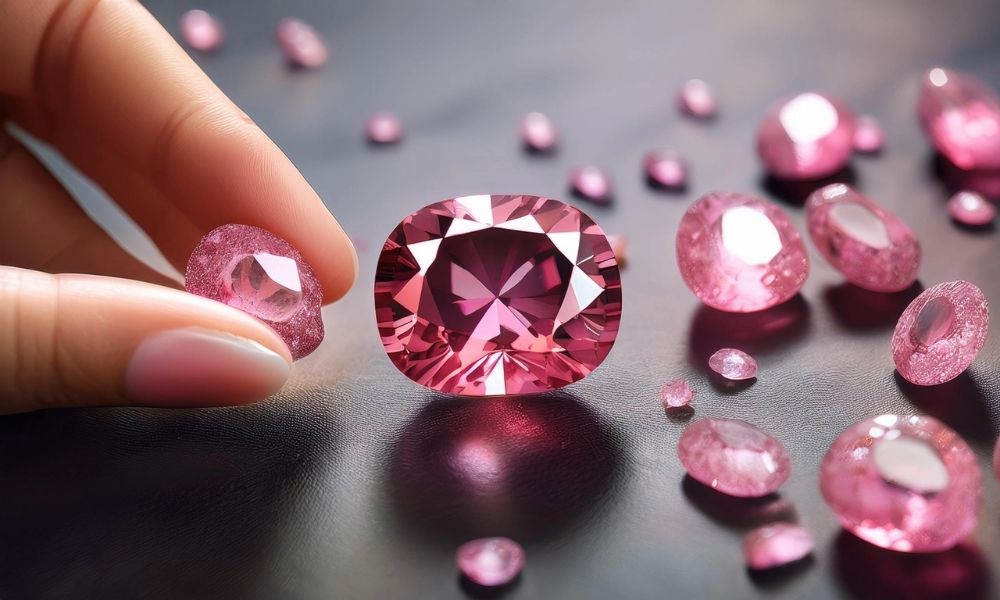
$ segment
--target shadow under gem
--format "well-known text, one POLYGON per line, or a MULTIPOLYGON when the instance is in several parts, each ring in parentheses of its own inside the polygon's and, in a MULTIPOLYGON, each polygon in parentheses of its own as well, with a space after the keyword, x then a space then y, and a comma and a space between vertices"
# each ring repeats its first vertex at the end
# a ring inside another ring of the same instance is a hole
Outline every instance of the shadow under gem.
POLYGON ((1000 430, 1000 415, 991 414, 990 407, 998 404, 988 402, 983 392, 968 371, 945 383, 929 386, 916 385, 903 378, 898 371, 894 371, 894 378, 899 388, 907 399, 921 412, 937 418, 958 432, 964 437, 986 444, 991 444, 1000 430))
POLYGON ((757 498, 740 498, 721 493, 694 479, 689 475, 685 475, 681 484, 683 494, 692 506, 720 525, 728 529, 746 531, 775 522, 795 523, 799 520, 793 504, 776 493, 757 498))
POLYGON ((933 152, 928 159, 928 171, 933 179, 937 180, 945 189, 948 194, 943 198, 946 202, 949 197, 959 191, 966 190, 975 191, 989 198, 1000 199, 1000 170, 963 170, 952 163, 940 153, 933 152))
POLYGON ((901 314, 910 303, 924 288, 918 280, 905 290, 893 293, 876 292, 864 289, 848 282, 825 288, 824 299, 838 324, 844 329, 850 331, 876 331, 894 328, 901 314))
POLYGON ((833 174, 822 178, 810 180, 789 180, 780 178, 766 173, 760 180, 760 186, 768 193, 793 206, 803 206, 812 192, 822 187, 835 183, 844 183, 854 187, 857 181, 857 175, 852 165, 849 164, 833 174))

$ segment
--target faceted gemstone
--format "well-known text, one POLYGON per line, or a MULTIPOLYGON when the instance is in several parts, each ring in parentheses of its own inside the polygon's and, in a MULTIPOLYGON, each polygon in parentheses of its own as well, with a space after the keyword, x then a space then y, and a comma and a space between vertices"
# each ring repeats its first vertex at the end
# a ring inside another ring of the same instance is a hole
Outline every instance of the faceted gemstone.
POLYGON ((803 527, 795 524, 779 522, 754 529, 748 533, 744 540, 743 548, 746 561, 749 568, 756 570, 761 570, 784 566, 803 559, 812 553, 814 546, 813 538, 809 531, 803 527))
POLYGON ((847 280, 862 288, 879 292, 891 292, 906 289, 916 280, 920 264, 921 252, 919 243, 910 228, 891 212, 847 185, 838 183, 826 186, 812 193, 806 203, 807 226, 813 243, 830 264, 844 275, 847 280))
POLYGON ((266 230, 246 225, 230 224, 214 229, 202 239, 191 254, 186 268, 185 285, 188 292, 233 306, 267 323, 287 344, 293 357, 297 359, 310 354, 324 338, 324 330, 321 314, 322 288, 312 269, 289 243, 266 230))
POLYGON ((972 191, 963 190, 958 192, 951 197, 947 204, 948 212, 955 221, 968 226, 979 227, 992 224, 996 216, 996 207, 979 193, 972 191))
POLYGON ((871 154, 880 152, 884 142, 884 132, 879 122, 873 117, 865 114, 857 119, 853 143, 855 151, 860 153, 871 154))
POLYGON ((1000 169, 1000 97, 983 82, 970 74, 934 67, 923 76, 918 109, 919 117, 926 134, 939 152, 961 169, 1000 169))
POLYGON ((609 204, 612 199, 612 185, 610 176, 597 166, 588 165, 571 168, 569 177, 571 189, 578 197, 600 204, 609 204))
POLYGON ((712 354, 709 359, 709 366, 713 371, 730 380, 744 380, 756 377, 757 371, 757 364, 754 358, 745 352, 731 348, 723 348, 712 354))
POLYGON ((280 21, 276 30, 276 36, 278 43, 289 62, 295 66, 306 68, 316 68, 326 63, 328 55, 327 47, 323 39, 311 25, 299 19, 289 17, 280 21))
POLYGON ((505 395, 535 393, 565 386, 586 376, 605 359, 617 335, 621 312, 620 272, 611 246, 600 227, 578 209, 549 198, 519 195, 484 195, 455 198, 432 204, 410 215, 391 233, 379 257, 375 286, 376 318, 384 347, 395 366, 414 381, 441 392, 465 395, 505 395))
POLYGON ((684 113, 697 118, 705 119, 713 117, 716 113, 717 107, 715 96, 707 83, 698 79, 690 79, 683 84, 678 94, 678 106, 684 113))
POLYGON ((689 208, 681 220, 677 233, 676 248, 679 268, 684 281, 699 299, 716 309, 731 312, 751 312, 766 309, 786 301, 796 294, 805 282, 809 269, 808 257, 802 239, 783 210, 772 203, 743 193, 713 192, 702 197, 689 208))
POLYGON ((738 497, 758 497, 767 495, 777 490, 789 477, 791 469, 790 459, 785 449, 776 439, 754 426, 743 421, 731 419, 706 419, 696 421, 687 427, 681 435, 678 447, 679 457, 687 472, 692 478, 723 493, 738 497))
POLYGON ((618 264, 619 268, 624 268, 626 264, 627 243, 627 239, 624 235, 618 234, 608 234, 607 236, 608 240, 611 245, 614 255, 618 264))
POLYGON ((852 111, 839 101, 822 94, 809 92, 776 103, 766 114, 757 130, 757 151, 768 171, 777 178, 792 180, 818 179, 835 173, 847 164, 851 156, 854 142, 855 118, 852 111))
POLYGON ((858 423, 850 427, 833 442, 821 464, 820 487, 824 499, 848 531, 879 547, 906 552, 935 552, 947 550, 965 538, 976 525, 982 485, 978 462, 973 452, 959 435, 934 418, 923 416, 882 415, 858 423))
POLYGON ((224 38, 223 28, 217 19, 205 10, 195 9, 184 13, 181 18, 180 25, 182 37, 188 46, 196 50, 205 52, 217 49, 221 44, 224 38))
POLYGON ((515 541, 502 537, 475 539, 460 546, 456 554, 456 565, 464 576, 476 584, 489 587, 505 585, 516 579, 522 570, 525 562, 525 554, 523 548, 515 541))
POLYGON ((899 374, 912 383, 919 385, 935 385, 952 380, 967 369, 985 343, 989 318, 988 303, 982 291, 970 282, 960 280, 938 284, 925 290, 912 301, 899 318, 892 340, 892 355, 899 374))
POLYGON ((525 147, 533 152, 550 152, 556 149, 558 141, 558 131, 550 119, 542 113, 532 112, 524 116, 520 125, 520 136, 525 147))
POLYGON ((367 137, 370 142, 377 144, 392 144, 397 143, 403 138, 403 127, 401 122, 397 116, 390 112, 383 111, 374 114, 368 120, 365 128, 367 137))
POLYGON ((657 187, 676 190, 686 187, 688 169, 686 161, 676 152, 668 150, 655 150, 647 153, 643 159, 643 165, 648 181, 657 187))
POLYGON ((670 381, 663 385, 660 391, 660 397, 665 409, 681 408, 689 406, 693 400, 694 392, 686 380, 678 378, 670 381))

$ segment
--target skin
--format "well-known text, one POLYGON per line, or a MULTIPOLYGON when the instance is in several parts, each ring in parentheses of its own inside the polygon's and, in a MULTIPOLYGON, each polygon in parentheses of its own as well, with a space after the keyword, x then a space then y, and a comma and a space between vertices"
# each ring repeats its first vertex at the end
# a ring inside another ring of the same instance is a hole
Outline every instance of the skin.
MULTIPOLYGON (((154 241, 170 262, 182 272, 191 250, 205 233, 225 223, 244 223, 268 229, 296 246, 321 279, 328 303, 346 294, 356 275, 358 261, 348 237, 301 174, 260 128, 216 87, 141 4, 128 0, 0 0, 0 121, 11 121, 52 145, 107 192, 154 241)), ((21 144, 0 130, 0 322, 0 414, 48 407, 133 402, 123 390, 123 378, 138 344, 156 332, 185 327, 202 328, 250 339, 291 362, 287 348, 268 328, 237 310, 180 292, 177 285, 126 253, 87 217, 68 194, 21 144)), ((218 396, 217 404, 243 403, 261 398, 218 396)), ((255 396, 263 397, 276 390, 260 389, 255 396)))

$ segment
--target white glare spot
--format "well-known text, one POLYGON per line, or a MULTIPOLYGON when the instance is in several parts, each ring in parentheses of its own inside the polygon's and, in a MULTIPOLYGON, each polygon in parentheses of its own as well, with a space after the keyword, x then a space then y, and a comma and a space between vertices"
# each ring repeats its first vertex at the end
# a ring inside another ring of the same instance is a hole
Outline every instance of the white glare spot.
POLYGON ((745 206, 738 206, 725 211, 721 220, 721 233, 724 247, 728 252, 748 265, 763 265, 769 263, 783 248, 777 229, 771 220, 761 212, 745 206))
POLYGON ((884 479, 918 493, 928 493, 939 492, 947 488, 949 478, 947 470, 941 458, 935 450, 924 441, 908 437, 900 437, 894 440, 884 440, 875 445, 872 456, 874 464, 884 479))
POLYGON ((793 98, 780 109, 779 120, 793 141, 800 143, 816 142, 836 129, 838 122, 837 111, 830 101, 818 94, 812 93, 806 93, 793 98))

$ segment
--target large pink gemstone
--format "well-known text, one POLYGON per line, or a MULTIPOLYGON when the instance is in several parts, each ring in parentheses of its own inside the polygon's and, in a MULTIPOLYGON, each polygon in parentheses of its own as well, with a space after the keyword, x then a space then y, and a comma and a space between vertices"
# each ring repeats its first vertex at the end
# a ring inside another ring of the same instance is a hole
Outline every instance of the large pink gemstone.
POLYGON ((770 202, 741 193, 714 192, 701 197, 687 210, 679 225, 676 242, 678 263, 682 277, 690 289, 705 303, 720 310, 731 312, 751 312, 769 308, 787 300, 797 293, 807 278, 809 265, 805 247, 799 234, 782 209, 770 202))
POLYGON ((505 585, 516 579, 522 570, 525 563, 525 552, 518 543, 508 538, 495 537, 472 540, 460 546, 456 554, 456 564, 463 575, 476 584, 489 587, 505 585))
POLYGON ((826 186, 812 193, 806 204, 808 229, 813 242, 826 259, 852 283, 865 289, 881 292, 899 291, 907 288, 916 280, 921 258, 920 245, 910 228, 891 212, 847 185, 838 183, 826 186))
POLYGON ((845 166, 850 159, 853 150, 855 127, 854 113, 839 101, 819 93, 809 92, 776 103, 765 115, 757 131, 757 150, 768 171, 778 178, 792 180, 816 179, 833 174, 845 166))
POLYGON ((938 284, 925 290, 912 301, 898 320, 892 340, 892 355, 899 374, 912 383, 919 385, 935 385, 952 380, 967 369, 983 346, 987 335, 989 316, 988 303, 982 291, 972 283, 962 280, 938 284))
POLYGON ((731 419, 706 419, 696 421, 688 426, 681 435, 678 446, 679 457, 687 472, 692 478, 723 493, 739 497, 760 497, 774 492, 787 480, 791 471, 791 463, 786 450, 776 439, 754 426, 743 421, 731 419))
POLYGON ((1000 169, 1000 97, 983 82, 970 74, 935 67, 924 75, 918 109, 919 117, 925 131, 937 150, 957 166, 963 169, 1000 169))
POLYGON ((935 419, 924 416, 883 415, 852 425, 834 441, 821 464, 820 486, 823 497, 848 531, 877 546, 903 552, 933 552, 947 550, 965 538, 975 527, 979 508, 982 484, 978 462, 973 452, 957 433, 935 419))
POLYGON ((752 569, 759 570, 780 567, 804 559, 812 553, 814 546, 812 537, 808 530, 801 526, 789 523, 774 523, 753 530, 746 535, 743 546, 747 566, 752 569))
POLYGON ((427 206, 404 219, 389 236, 379 257, 375 285, 376 316, 383 345, 392 362, 413 381, 442 392, 478 396, 534 393, 559 388, 585 377, 605 359, 617 335, 621 313, 620 272, 611 246, 602 230, 586 214, 564 203, 547 198, 522 195, 483 195, 455 198, 427 206))

